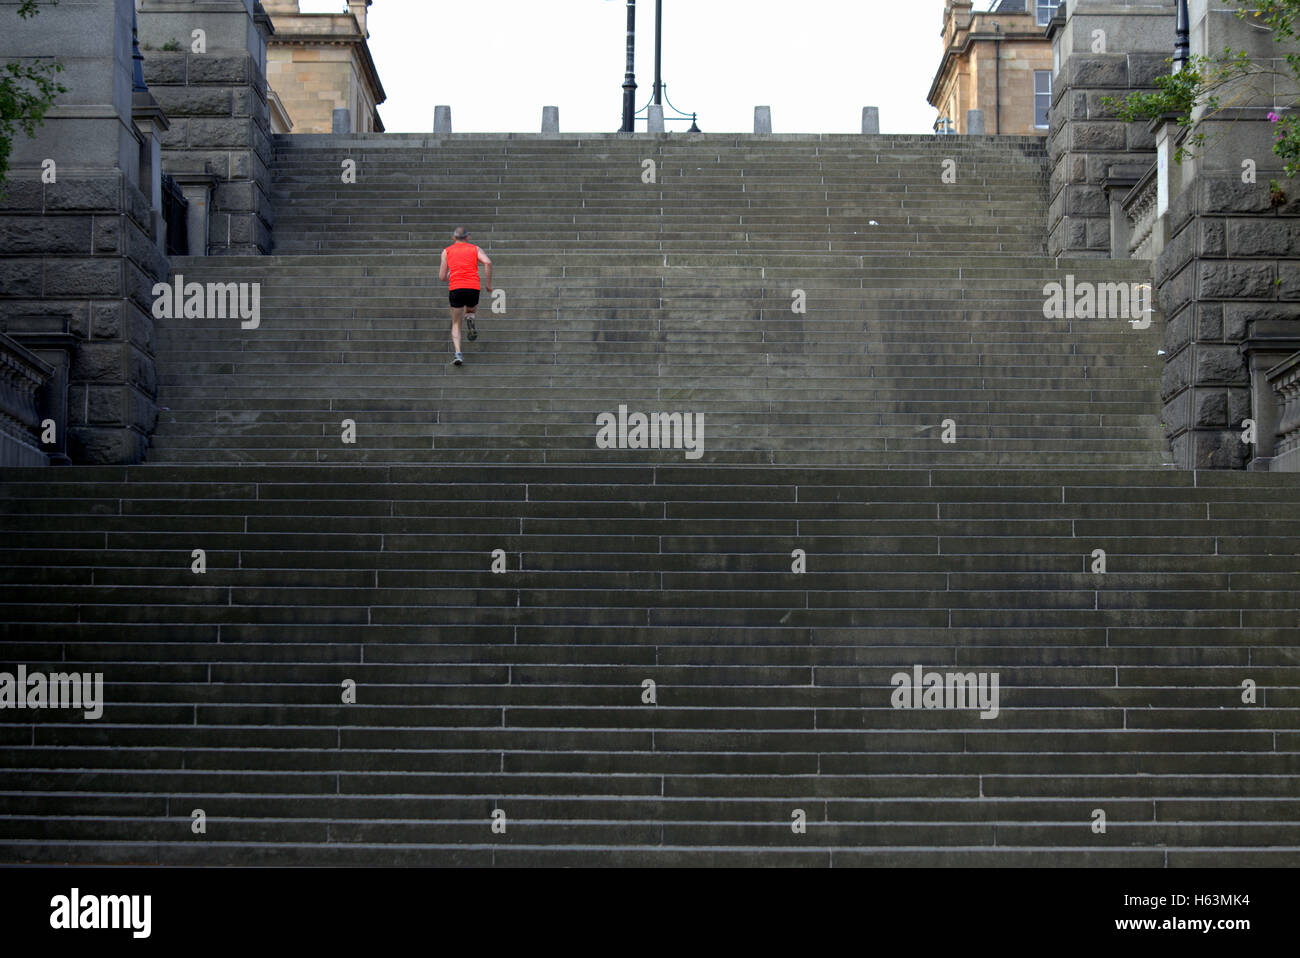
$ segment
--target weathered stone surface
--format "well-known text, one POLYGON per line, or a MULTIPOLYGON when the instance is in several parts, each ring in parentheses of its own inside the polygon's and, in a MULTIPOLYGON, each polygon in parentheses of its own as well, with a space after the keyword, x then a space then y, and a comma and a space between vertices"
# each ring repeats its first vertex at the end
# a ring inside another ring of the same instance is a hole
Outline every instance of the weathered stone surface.
POLYGON ((1191 426, 1191 411, 1192 392, 1188 390, 1182 390, 1165 403, 1163 408, 1162 419, 1167 435, 1173 436, 1183 432, 1191 426))
POLYGON ((1222 389, 1192 389, 1194 413, 1193 424, 1198 427, 1209 427, 1226 428, 1228 413, 1227 392, 1222 389))
POLYGON ((1076 88, 1086 87, 1101 88, 1127 88, 1129 84, 1129 68, 1127 55, 1119 54, 1097 54, 1086 56, 1076 54, 1069 60, 1070 70, 1069 86, 1076 88))
POLYGON ((119 384, 126 381, 125 345, 120 344, 96 343, 92 341, 80 345, 75 354, 72 365, 71 378, 77 381, 91 383, 119 384))
POLYGON ((114 173, 102 175, 73 175, 64 173, 56 183, 45 185, 45 210, 79 210, 117 212, 120 208, 120 174, 114 173))
POLYGON ((131 429, 104 427, 81 426, 69 429, 69 453, 74 462, 95 465, 119 465, 136 463, 142 460, 147 449, 147 440, 142 434, 131 429))
POLYGON ((1272 263, 1240 262, 1208 262, 1202 261, 1198 263, 1199 296, 1208 299, 1271 299, 1274 295, 1275 270, 1272 263))
POLYGON ((1071 148, 1076 151, 1110 151, 1119 152, 1124 150, 1126 145, 1125 125, 1121 122, 1113 121, 1075 121, 1071 127, 1071 148))
POLYGON ((127 183, 123 192, 128 216, 149 235, 153 236, 153 214, 148 198, 137 188, 133 184, 127 183))
POLYGON ((1187 346, 1192 342, 1191 319, 1195 311, 1188 309, 1180 312, 1175 316, 1167 320, 1165 327, 1165 349, 1168 354, 1173 354, 1187 346))
POLYGON ((41 295, 42 277, 41 263, 36 260, 8 259, 0 259, 0 276, 4 276, 4 282, 0 286, 0 298, 9 297, 37 297, 41 295))
POLYGON ((1196 384, 1214 384, 1247 385, 1249 381, 1248 371, 1242 356, 1235 345, 1198 344, 1194 347, 1196 367, 1194 375, 1196 384))
POLYGON ((1280 320, 1300 320, 1300 306, 1274 303, 1224 303, 1225 339, 1230 342, 1239 342, 1247 336, 1249 324, 1255 321, 1280 320))
MULTIPOLYGON (((1200 252, 1202 256, 1217 257, 1225 256, 1228 251, 1226 236, 1227 230, 1225 221, 1220 219, 1204 219, 1199 222, 1200 234, 1200 252)), ((1234 246, 1233 253, 1241 255, 1241 251, 1234 246)))
POLYGON ((1109 217, 1109 202, 1103 189, 1098 186, 1069 186, 1067 190, 1067 208, 1071 216, 1086 216, 1109 217))
POLYGON ((47 262, 44 279, 44 294, 48 296, 70 296, 117 297, 123 295, 121 261, 114 257, 94 260, 71 260, 55 259, 47 262))
POLYGON ((99 215, 94 217, 93 234, 93 249, 95 253, 119 253, 122 249, 121 245, 122 217, 118 215, 99 215))
POLYGON ((11 169, 9 173, 9 179, 0 198, 0 211, 37 211, 43 209, 44 197, 44 186, 39 179, 39 171, 23 171, 11 169))
POLYGON ((201 118, 192 118, 189 122, 189 145, 201 148, 223 147, 234 148, 250 148, 252 142, 251 121, 244 118, 225 118, 221 119, 201 118))
POLYGON ((1210 431, 1197 430, 1190 433, 1193 444, 1193 469, 1239 469, 1248 457, 1250 451, 1241 441, 1240 433, 1232 430, 1210 431))
POLYGON ((1196 305, 1195 311, 1197 316, 1197 337, 1203 341, 1222 340, 1224 328, 1224 304, 1208 303, 1196 305))
POLYGON ((0 215, 0 253, 21 254, 54 253, 88 254, 91 250, 92 219, 88 216, 66 216, 0 215))
POLYGON ((1277 292, 1279 299, 1287 301, 1295 301, 1300 300, 1300 262, 1281 262, 1277 264, 1278 276, 1277 292))
POLYGON ((157 376, 155 364, 152 356, 133 346, 128 346, 126 350, 126 357, 128 372, 128 381, 144 393, 154 397, 157 393, 157 376))
POLYGON ((1300 255, 1300 221, 1295 220, 1259 217, 1248 219, 1233 218, 1227 221, 1227 247, 1233 256, 1247 256, 1256 257, 1265 256, 1292 257, 1300 255))
POLYGON ((1260 213, 1272 210, 1267 183, 1246 184, 1241 182, 1239 177, 1230 178, 1202 177, 1199 182, 1200 192, 1200 213, 1260 213))
POLYGON ((141 52, 144 58, 143 69, 146 83, 157 97, 158 89, 168 86, 185 85, 187 56, 185 52, 173 52, 154 49, 141 52))
POLYGON ((254 183, 250 182, 226 182, 218 185, 214 191, 214 206, 231 213, 252 211, 257 208, 254 183))
POLYGON ((1128 81, 1130 86, 1136 88, 1154 88, 1156 79, 1170 74, 1170 66, 1167 55, 1158 53, 1141 53, 1135 52, 1127 54, 1128 72, 1128 81))
POLYGON ((125 418, 123 414, 124 398, 124 390, 119 386, 96 386, 92 385, 87 387, 86 396, 86 421, 92 425, 125 425, 125 418))
POLYGON ((168 115, 185 116, 229 116, 232 112, 232 93, 228 88, 162 87, 153 92, 155 97, 168 115))
POLYGON ((188 81, 191 86, 200 84, 243 85, 248 83, 257 71, 249 55, 230 56, 210 54, 191 54, 188 59, 188 81))
POLYGON ((91 326, 91 336, 96 339, 117 339, 121 336, 122 328, 122 316, 124 305, 120 302, 108 302, 90 304, 91 326))
POLYGON ((1173 355, 1169 358, 1162 373, 1161 396, 1163 401, 1168 402, 1180 391, 1191 385, 1193 372, 1192 367, 1194 347, 1187 347, 1173 355))

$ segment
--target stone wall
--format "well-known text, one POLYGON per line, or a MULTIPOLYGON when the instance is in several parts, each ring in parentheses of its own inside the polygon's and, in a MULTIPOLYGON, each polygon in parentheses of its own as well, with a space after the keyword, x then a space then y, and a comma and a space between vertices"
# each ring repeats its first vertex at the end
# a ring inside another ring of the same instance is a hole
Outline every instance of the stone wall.
MULTIPOLYGON (((172 124, 163 141, 163 168, 170 174, 204 174, 213 178, 206 254, 237 255, 270 253, 272 246, 272 210, 270 196, 271 139, 266 80, 266 44, 271 22, 255 0, 140 0, 139 31, 147 83, 172 124), (194 30, 205 31, 204 52, 195 52, 194 30)), ((190 249, 191 255, 204 255, 204 250, 190 249)))
POLYGON ((1068 18, 1059 13, 1051 29, 1054 75, 1048 149, 1051 166, 1048 252, 1058 255, 1110 257, 1111 253, 1111 205, 1103 185, 1110 166, 1154 162, 1155 140, 1146 123, 1124 123, 1101 101, 1108 96, 1120 98, 1136 90, 1152 90, 1154 77, 1169 71, 1175 36, 1175 0, 1070 0, 1068 18), (1105 52, 1094 52, 1101 37, 1105 52))
POLYGON ((132 121, 132 0, 46 5, 32 21, 16 17, 17 2, 0 2, 0 60, 40 55, 58 58, 67 67, 61 81, 67 87, 35 138, 16 140, 6 199, 0 201, 0 330, 54 369, 53 386, 44 400, 57 425, 57 439, 44 449, 51 456, 89 463, 131 463, 142 459, 156 419, 151 289, 168 274, 168 263, 160 250, 147 173, 148 139, 132 121))
MULTIPOLYGON (((1300 347, 1300 180, 1288 181, 1282 171, 1283 161, 1272 153, 1273 129, 1266 113, 1295 104, 1296 92, 1280 85, 1270 93, 1237 97, 1232 90, 1224 95, 1238 106, 1202 123, 1207 147, 1181 164, 1169 163, 1169 207, 1164 228, 1169 241, 1156 261, 1156 285, 1167 316, 1167 365, 1164 380, 1165 419, 1178 464, 1186 468, 1239 468, 1255 459, 1255 468, 1267 468, 1276 423, 1263 373, 1300 347), (1265 433, 1255 445, 1243 442, 1245 420, 1254 419, 1265 433), (1279 179, 1286 196, 1275 201, 1270 194, 1269 179, 1279 179), (1251 362, 1256 366, 1256 390, 1252 393, 1251 362)), ((1192 53, 1244 49, 1259 63, 1287 53, 1267 33, 1234 18, 1235 4, 1195 0, 1190 3, 1192 53)))

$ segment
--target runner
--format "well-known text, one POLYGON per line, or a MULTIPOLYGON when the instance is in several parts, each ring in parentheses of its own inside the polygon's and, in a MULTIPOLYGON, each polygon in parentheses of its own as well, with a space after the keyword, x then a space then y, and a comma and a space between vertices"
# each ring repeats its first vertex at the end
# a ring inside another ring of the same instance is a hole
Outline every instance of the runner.
POLYGON ((453 234, 454 243, 442 251, 439 272, 439 281, 448 281, 452 324, 451 336, 454 353, 453 365, 460 366, 463 362, 461 331, 462 317, 465 321, 468 341, 477 340, 476 313, 481 291, 478 267, 481 262, 486 269, 484 286, 488 293, 492 292, 492 262, 483 250, 469 243, 469 230, 461 225, 453 234))

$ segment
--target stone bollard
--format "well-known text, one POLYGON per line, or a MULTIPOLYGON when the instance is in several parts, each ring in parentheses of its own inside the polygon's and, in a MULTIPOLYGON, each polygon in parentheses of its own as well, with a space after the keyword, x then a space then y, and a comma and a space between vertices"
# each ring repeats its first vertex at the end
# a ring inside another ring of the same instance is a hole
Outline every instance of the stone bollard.
POLYGON ((543 111, 541 133, 559 133, 559 109, 555 106, 544 106, 543 111))
POLYGON ((350 110, 346 108, 342 108, 333 110, 332 117, 332 134, 347 134, 352 132, 350 110))
POLYGON ((772 134, 772 127, 771 110, 770 106, 756 106, 754 116, 754 134, 772 134))
POLYGON ((872 106, 863 107, 862 114, 862 135, 878 135, 880 132, 879 113, 879 108, 872 106))
POLYGON ((966 119, 966 135, 985 135, 985 129, 984 112, 979 109, 967 110, 966 119))
POLYGON ((663 105, 651 104, 648 111, 648 131, 652 133, 661 133, 665 132, 665 126, 663 105))
POLYGON ((448 104, 435 106, 434 123, 434 134, 448 134, 452 133, 452 125, 451 108, 448 104))

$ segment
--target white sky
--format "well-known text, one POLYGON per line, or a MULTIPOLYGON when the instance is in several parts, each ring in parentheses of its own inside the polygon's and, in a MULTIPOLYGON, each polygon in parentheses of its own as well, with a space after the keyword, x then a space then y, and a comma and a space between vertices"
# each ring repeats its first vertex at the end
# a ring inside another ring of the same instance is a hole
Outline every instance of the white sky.
MULTIPOLYGON (((664 0, 663 75, 670 99, 684 112, 698 111, 703 132, 751 132, 755 104, 771 105, 774 133, 859 133, 863 105, 880 107, 882 133, 930 133, 936 115, 925 99, 941 56, 942 0, 664 0)), ((620 127, 625 54, 626 0, 376 0, 370 11, 370 43, 388 99, 379 110, 389 132, 431 132, 434 104, 451 104, 456 132, 527 132, 540 130, 542 106, 558 105, 563 132, 614 132, 620 127)), ((653 93, 654 0, 639 0, 637 36, 638 110, 653 93)), ((299 0, 304 12, 338 12, 346 8, 344 0, 299 0)), ((668 125, 668 130, 685 130, 689 122, 668 125)))

